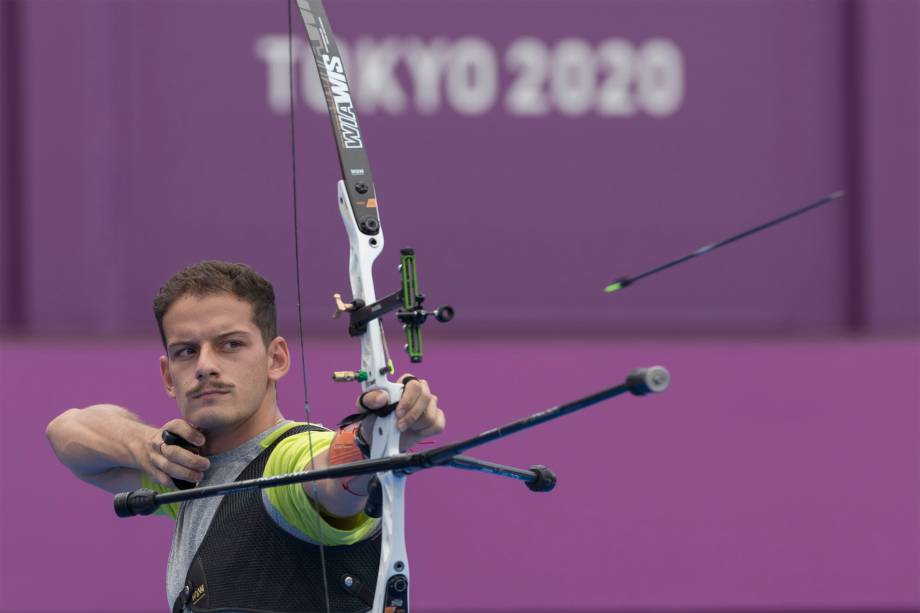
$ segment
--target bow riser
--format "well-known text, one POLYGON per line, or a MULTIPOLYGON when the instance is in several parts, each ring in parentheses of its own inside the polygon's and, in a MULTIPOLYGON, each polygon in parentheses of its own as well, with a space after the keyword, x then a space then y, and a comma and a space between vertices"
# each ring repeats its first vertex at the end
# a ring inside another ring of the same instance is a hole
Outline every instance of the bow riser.
MULTIPOLYGON (((409 571, 404 532, 405 520, 403 503, 406 477, 392 472, 376 474, 381 486, 384 508, 388 510, 384 515, 381 538, 381 558, 373 607, 373 613, 383 613, 388 610, 397 613, 407 613, 409 600, 409 571)), ((377 424, 391 420, 395 425, 395 414, 385 418, 378 418, 377 424)))
MULTIPOLYGON (((409 568, 405 542, 404 499, 405 477, 386 472, 377 475, 381 488, 384 512, 382 519, 381 554, 373 611, 379 613, 390 610, 404 613, 408 611, 409 568)), ((371 236, 360 231, 344 180, 338 182, 339 210, 349 238, 349 272, 353 299, 369 304, 377 302, 372 274, 373 263, 382 251, 384 244, 382 228, 371 236)), ((390 371, 381 319, 371 321, 361 339, 361 369, 368 374, 368 379, 362 382, 362 391, 382 389, 388 393, 390 403, 397 403, 402 395, 403 385, 388 380, 387 375, 390 371)), ((387 417, 376 417, 371 448, 371 457, 376 458, 399 454, 400 433, 396 425, 397 417, 393 411, 387 417)))
MULTIPOLYGON (((373 264, 384 248, 384 236, 381 228, 373 235, 364 234, 359 229, 344 181, 340 180, 338 184, 338 199, 340 213, 348 235, 350 248, 349 261, 350 282, 353 300, 359 300, 368 305, 376 302, 376 295, 372 274, 373 264)), ((361 335, 361 352, 362 358, 361 369, 368 374, 367 380, 362 382, 364 391, 382 388, 388 390, 390 403, 398 402, 403 386, 386 381, 389 368, 382 329, 382 323, 379 319, 369 323, 365 333, 361 335), (387 384, 391 385, 394 389, 387 388, 387 384)))

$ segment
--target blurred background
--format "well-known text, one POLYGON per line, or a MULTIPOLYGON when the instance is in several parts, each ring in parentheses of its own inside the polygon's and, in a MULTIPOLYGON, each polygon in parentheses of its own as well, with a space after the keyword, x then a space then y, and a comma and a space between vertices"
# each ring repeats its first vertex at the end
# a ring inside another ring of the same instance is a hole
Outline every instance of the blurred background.
MULTIPOLYGON (((674 377, 671 389, 660 397, 619 399, 484 448, 475 456, 521 466, 546 463, 560 478, 551 494, 532 494, 518 483, 443 468, 412 477, 408 515, 414 606, 422 611, 920 610, 920 2, 913 0, 393 0, 328 0, 325 4, 345 57, 374 173, 388 246, 374 272, 379 295, 397 290, 398 248, 416 248, 421 286, 431 305, 452 304, 456 320, 426 327, 426 362, 410 368, 394 321, 389 334, 398 369, 426 377, 449 417, 444 443, 618 383, 635 367, 662 363, 674 377), (843 189, 845 199, 609 296, 604 286, 843 189)), ((330 382, 330 371, 357 368, 358 345, 332 317, 334 292, 348 293, 347 242, 335 204, 338 158, 303 27, 294 15, 293 80, 289 79, 287 3, 283 0, 0 0, 0 611, 163 611, 171 521, 160 518, 115 519, 110 496, 79 482, 56 462, 43 427, 62 410, 102 402, 121 403, 157 426, 177 414, 161 387, 152 297, 169 275, 203 258, 247 262, 275 283, 282 332, 298 344, 294 233, 299 234, 306 371, 314 419, 331 425, 350 411, 359 390, 330 382), (294 171, 300 224, 294 228, 294 171)), ((299 369, 280 388, 287 417, 304 419, 299 369)))

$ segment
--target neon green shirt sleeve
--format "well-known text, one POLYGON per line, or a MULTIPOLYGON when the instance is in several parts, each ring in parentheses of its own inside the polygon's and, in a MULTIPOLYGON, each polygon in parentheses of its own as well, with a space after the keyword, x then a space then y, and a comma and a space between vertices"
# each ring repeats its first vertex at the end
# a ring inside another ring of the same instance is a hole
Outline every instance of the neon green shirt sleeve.
MULTIPOLYGON (((348 531, 333 527, 325 521, 308 498, 303 488, 303 483, 266 489, 269 501, 288 523, 314 541, 330 546, 349 545, 367 538, 377 527, 378 521, 361 512, 355 518, 354 527, 348 531)), ((289 436, 277 445, 269 458, 263 473, 265 477, 301 471, 308 468, 312 456, 325 450, 330 446, 335 433, 330 431, 313 431, 289 436)), ((288 428, 280 428, 262 442, 262 446, 268 446, 288 428)))
MULTIPOLYGON (((175 488, 167 487, 153 481, 146 473, 141 473, 141 487, 153 490, 157 493, 165 493, 175 491, 175 488)), ((169 517, 175 520, 178 516, 180 503, 176 502, 159 506, 152 514, 169 517)))

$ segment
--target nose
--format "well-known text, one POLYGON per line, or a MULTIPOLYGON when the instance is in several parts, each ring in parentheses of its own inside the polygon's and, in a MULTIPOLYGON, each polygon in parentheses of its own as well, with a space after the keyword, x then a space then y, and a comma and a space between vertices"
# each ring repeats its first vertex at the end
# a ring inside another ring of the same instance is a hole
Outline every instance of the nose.
POLYGON ((209 345, 205 344, 200 349, 197 363, 196 376, 196 380, 203 380, 207 378, 219 376, 219 370, 217 364, 216 357, 209 345))

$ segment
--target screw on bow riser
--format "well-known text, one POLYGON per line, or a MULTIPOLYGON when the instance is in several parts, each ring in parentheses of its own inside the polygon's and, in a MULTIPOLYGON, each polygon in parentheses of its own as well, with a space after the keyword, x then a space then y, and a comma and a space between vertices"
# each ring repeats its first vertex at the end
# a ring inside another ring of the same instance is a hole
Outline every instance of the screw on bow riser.
POLYGON ((784 222, 792 218, 836 200, 844 196, 846 191, 841 190, 828 195, 819 200, 769 221, 712 244, 706 245, 685 256, 681 257, 632 277, 622 277, 605 287, 605 293, 613 293, 626 287, 641 279, 658 273, 710 252, 716 249, 784 222))

